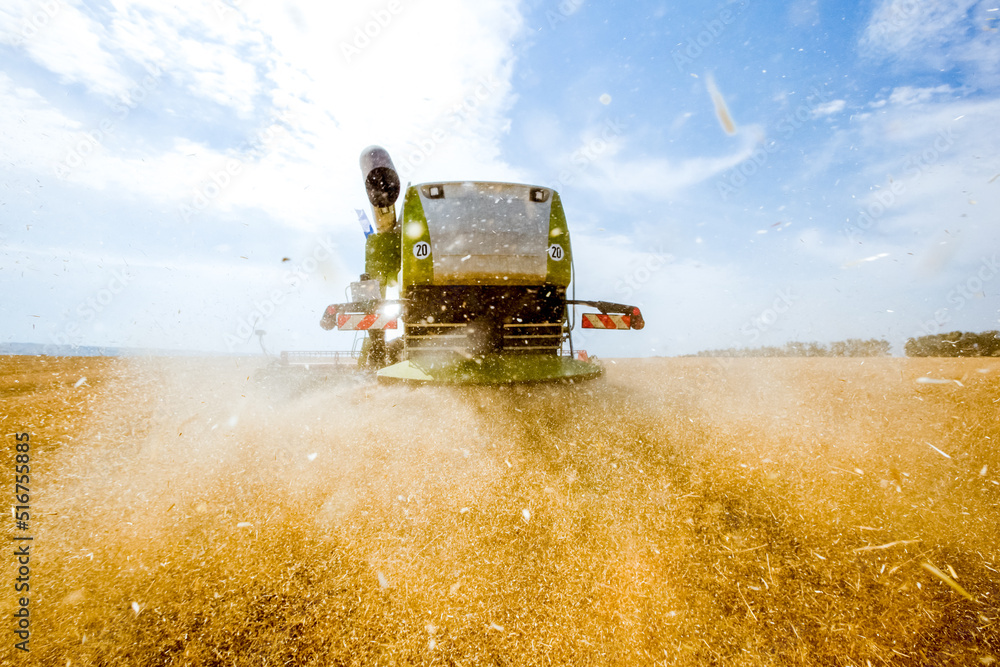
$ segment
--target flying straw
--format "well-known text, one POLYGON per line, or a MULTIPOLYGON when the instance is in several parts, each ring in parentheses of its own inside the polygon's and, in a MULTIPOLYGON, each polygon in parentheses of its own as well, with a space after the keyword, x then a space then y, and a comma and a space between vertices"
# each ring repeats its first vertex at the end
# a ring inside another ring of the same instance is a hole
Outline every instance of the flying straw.
POLYGON ((972 602, 976 600, 960 585, 951 577, 930 563, 925 561, 920 565, 926 570, 937 577, 955 591, 972 602))
POLYGON ((712 75, 708 74, 706 77, 706 87, 712 99, 715 109, 716 114, 722 127, 727 134, 732 135, 736 133, 736 127, 723 97, 716 84, 712 75))
POLYGON ((952 457, 938 448, 932 444, 928 442, 926 442, 926 444, 946 458, 951 459, 952 457))

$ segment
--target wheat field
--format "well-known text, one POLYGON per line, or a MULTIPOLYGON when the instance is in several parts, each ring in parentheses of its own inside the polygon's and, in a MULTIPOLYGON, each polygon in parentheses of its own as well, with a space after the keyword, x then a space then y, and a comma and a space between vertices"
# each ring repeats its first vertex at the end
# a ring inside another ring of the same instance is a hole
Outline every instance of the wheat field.
MULTIPOLYGON (((3 664, 72 665, 995 665, 1000 654, 1000 359, 641 359, 608 361, 606 377, 581 384, 475 388, 384 386, 357 380, 300 387, 254 381, 259 362, 246 359, 145 359, 0 357, 4 479, 13 479, 14 433, 31 433, 31 652, 16 651, 10 612, 0 653, 3 664)), ((14 560, 6 558, 3 609, 15 609, 14 560)))

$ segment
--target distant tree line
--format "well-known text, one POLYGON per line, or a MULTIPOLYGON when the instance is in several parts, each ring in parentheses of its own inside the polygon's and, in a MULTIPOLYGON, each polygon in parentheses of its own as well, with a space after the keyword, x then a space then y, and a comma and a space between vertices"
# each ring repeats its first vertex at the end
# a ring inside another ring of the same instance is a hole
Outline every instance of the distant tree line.
POLYGON ((734 348, 702 351, 693 356, 718 357, 862 357, 889 356, 891 346, 888 341, 881 339, 848 339, 827 345, 814 342, 805 343, 799 342, 790 342, 780 347, 771 346, 755 348, 734 348))
POLYGON ((965 357, 1000 356, 1000 331, 988 331, 980 333, 975 333, 954 331, 949 333, 930 335, 907 339, 904 349, 906 355, 912 357, 965 357))

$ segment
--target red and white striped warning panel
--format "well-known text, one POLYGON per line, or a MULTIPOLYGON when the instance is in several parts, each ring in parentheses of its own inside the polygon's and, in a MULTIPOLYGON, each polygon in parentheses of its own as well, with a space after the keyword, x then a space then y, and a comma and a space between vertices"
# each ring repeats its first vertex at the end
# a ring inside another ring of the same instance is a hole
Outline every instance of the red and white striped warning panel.
POLYGON ((378 313, 370 314, 337 314, 337 325, 340 330, 397 329, 397 318, 378 313))
POLYGON ((625 330, 630 329, 630 315, 583 313, 582 328, 601 329, 614 329, 625 330))

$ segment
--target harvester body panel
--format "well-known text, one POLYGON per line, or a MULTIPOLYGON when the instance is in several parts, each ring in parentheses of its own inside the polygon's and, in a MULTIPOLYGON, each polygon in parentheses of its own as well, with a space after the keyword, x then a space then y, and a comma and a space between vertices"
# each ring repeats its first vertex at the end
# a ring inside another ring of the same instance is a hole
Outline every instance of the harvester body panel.
POLYGON ((432 285, 537 285, 546 281, 547 267, 547 241, 551 207, 549 191, 509 184, 464 182, 425 185, 413 188, 418 194, 429 232, 433 257, 419 261, 432 261, 432 285), (532 201, 528 195, 533 191, 540 192, 542 201, 532 201))

